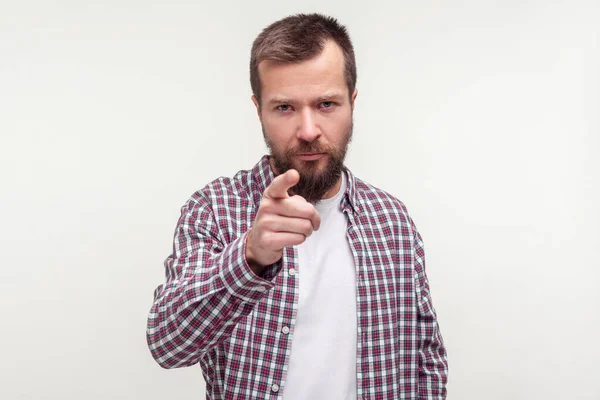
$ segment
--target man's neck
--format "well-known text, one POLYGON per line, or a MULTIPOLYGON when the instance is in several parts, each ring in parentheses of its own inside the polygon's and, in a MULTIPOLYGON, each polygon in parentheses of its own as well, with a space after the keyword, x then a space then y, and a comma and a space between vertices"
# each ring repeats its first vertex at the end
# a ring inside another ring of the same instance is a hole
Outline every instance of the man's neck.
POLYGON ((343 177, 342 174, 334 186, 324 195, 323 200, 331 198, 335 196, 339 192, 343 179, 343 177))

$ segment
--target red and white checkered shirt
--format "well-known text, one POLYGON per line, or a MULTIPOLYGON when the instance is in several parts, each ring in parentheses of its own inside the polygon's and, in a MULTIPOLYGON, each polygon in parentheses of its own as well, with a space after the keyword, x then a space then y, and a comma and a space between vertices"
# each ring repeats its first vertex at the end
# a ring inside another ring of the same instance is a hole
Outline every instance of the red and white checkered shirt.
MULTIPOLYGON (((269 164, 269 156, 265 155, 251 170, 238 172, 233 178, 219 178, 195 193, 182 208, 174 239, 173 253, 165 260, 166 282, 156 289, 147 327, 147 340, 152 356, 163 368, 175 368, 200 364, 206 383, 206 399, 281 399, 285 384, 298 303, 298 276, 292 270, 301 271, 296 246, 285 247, 282 259, 267 268, 260 277, 255 275, 245 260, 245 243, 248 229, 252 226, 263 193, 274 177, 269 164)), ((426 273, 423 241, 403 203, 391 195, 360 180, 345 167, 348 185, 340 205, 348 220, 347 235, 356 266, 357 338, 356 376, 357 380, 357 399, 445 399, 448 367, 446 352, 431 301, 426 273)), ((331 368, 336 368, 336 361, 331 359, 331 368)))

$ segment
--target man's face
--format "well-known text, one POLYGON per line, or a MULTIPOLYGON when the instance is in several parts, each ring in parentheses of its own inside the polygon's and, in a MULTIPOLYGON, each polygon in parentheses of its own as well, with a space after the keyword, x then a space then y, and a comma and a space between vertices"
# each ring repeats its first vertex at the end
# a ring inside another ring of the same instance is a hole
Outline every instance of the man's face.
POLYGON ((300 182, 291 189, 292 194, 298 194, 312 203, 335 193, 330 193, 339 182, 348 145, 352 137, 352 113, 357 90, 350 97, 344 76, 344 57, 342 51, 336 43, 328 40, 322 53, 311 59, 294 64, 263 61, 258 65, 262 86, 261 105, 253 95, 261 123, 264 137, 271 154, 271 165, 277 175, 293 168, 300 173, 300 182))

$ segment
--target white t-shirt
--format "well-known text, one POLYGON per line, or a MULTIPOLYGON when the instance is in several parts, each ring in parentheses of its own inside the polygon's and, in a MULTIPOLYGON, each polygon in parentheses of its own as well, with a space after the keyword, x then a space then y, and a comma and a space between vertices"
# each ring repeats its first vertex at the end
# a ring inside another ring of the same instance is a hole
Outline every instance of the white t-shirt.
POLYGON ((356 399, 356 363, 357 341, 356 284, 356 274, 354 261, 347 238, 347 218, 340 208, 340 203, 347 184, 346 174, 342 173, 343 181, 339 191, 334 197, 320 201, 315 205, 321 217, 321 226, 305 242, 298 246, 298 259, 299 298, 296 322, 290 332, 293 336, 287 375, 283 391, 283 399, 288 400, 307 400, 356 399))

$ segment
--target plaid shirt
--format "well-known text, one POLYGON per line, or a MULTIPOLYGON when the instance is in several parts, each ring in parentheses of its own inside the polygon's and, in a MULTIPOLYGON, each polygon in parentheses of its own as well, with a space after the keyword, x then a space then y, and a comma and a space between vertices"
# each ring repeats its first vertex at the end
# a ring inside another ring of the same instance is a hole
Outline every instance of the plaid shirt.
MULTIPOLYGON (((155 289, 154 302, 148 317, 147 340, 152 356, 163 368, 175 368, 200 364, 206 383, 206 399, 281 399, 289 360, 298 303, 298 285, 302 267, 298 262, 297 246, 284 248, 282 259, 265 269, 260 277, 255 275, 245 260, 245 244, 247 233, 253 222, 264 191, 274 177, 269 164, 269 156, 265 156, 251 170, 238 172, 233 178, 219 178, 195 193, 182 208, 174 238, 173 253, 165 260, 166 282, 155 289)), ((422 239, 402 202, 389 194, 362 181, 345 168, 348 184, 340 206, 348 221, 347 236, 357 268, 357 357, 356 361, 357 399, 445 399, 448 366, 445 349, 430 297, 422 239)), ((335 360, 331 360, 331 368, 336 368, 335 360)))

